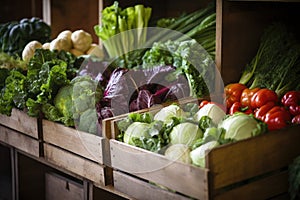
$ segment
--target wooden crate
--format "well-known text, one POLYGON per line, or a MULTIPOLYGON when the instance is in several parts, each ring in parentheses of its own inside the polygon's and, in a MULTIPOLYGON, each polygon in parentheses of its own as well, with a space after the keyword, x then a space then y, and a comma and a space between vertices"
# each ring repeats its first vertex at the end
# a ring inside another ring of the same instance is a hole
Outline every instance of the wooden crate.
POLYGON ((96 184, 101 185, 106 185, 111 183, 111 179, 112 172, 110 168, 104 165, 107 155, 103 152, 108 152, 108 142, 105 138, 88 133, 77 130, 73 128, 64 126, 64 125, 46 120, 42 120, 42 126, 44 142, 43 144, 44 148, 44 156, 47 161, 61 168, 76 174, 87 179, 92 181, 96 184))
POLYGON ((113 170, 114 184, 114 188, 120 192, 126 194, 132 198, 136 199, 151 200, 155 199, 174 200, 189 200, 191 199, 180 194, 158 187, 158 186, 127 174, 117 170, 113 170))
POLYGON ((42 143, 40 140, 30 137, 27 135, 15 130, 2 125, 0 125, 0 141, 13 147, 29 154, 36 157, 41 157, 43 153, 42 150, 42 143))
POLYGON ((7 127, 15 130, 36 139, 41 139, 41 136, 39 135, 38 118, 31 117, 27 115, 28 114, 20 110, 13 108, 12 111, 11 116, 0 114, 0 124, 1 124, 7 127))
MULTIPOLYGON (((233 143, 220 146, 209 152, 206 157, 206 167, 202 168, 177 162, 171 161, 162 155, 129 145, 114 139, 110 140, 111 165, 113 169, 147 181, 154 182, 184 195, 199 199, 231 199, 235 197, 242 199, 253 199, 254 197, 265 199, 274 197, 288 192, 288 173, 287 168, 294 158, 300 154, 300 147, 298 143, 300 136, 300 126, 294 126, 284 129, 271 132, 251 138, 233 143)), ((111 136, 118 136, 117 122, 121 119, 119 118, 111 119, 111 136)), ((128 186, 122 186, 121 190, 130 190, 130 188, 122 188, 128 186)))
POLYGON ((11 116, 0 114, 0 141, 27 153, 36 157, 40 157, 43 155, 42 144, 42 136, 40 133, 39 124, 39 120, 40 119, 28 116, 25 112, 14 108, 12 111, 11 116))

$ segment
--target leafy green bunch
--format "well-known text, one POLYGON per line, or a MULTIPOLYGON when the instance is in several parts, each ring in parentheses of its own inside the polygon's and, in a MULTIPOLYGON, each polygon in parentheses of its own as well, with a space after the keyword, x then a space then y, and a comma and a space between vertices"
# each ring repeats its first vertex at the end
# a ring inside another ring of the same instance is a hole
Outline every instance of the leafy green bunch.
POLYGON ((299 83, 300 71, 300 42, 296 38, 294 33, 282 22, 277 22, 268 26, 263 33, 258 50, 255 56, 248 65, 247 64, 240 78, 239 82, 246 85, 250 88, 267 88, 276 92, 279 96, 283 96, 283 94, 290 90, 298 90, 300 87, 299 83))
POLYGON ((70 53, 63 51, 53 51, 42 49, 37 49, 34 56, 29 62, 27 71, 23 71, 18 69, 11 69, 5 79, 5 87, 1 88, 0 101, 0 113, 10 115, 12 108, 18 108, 16 109, 26 110, 29 116, 37 117, 41 114, 44 106, 49 103, 53 103, 53 100, 59 89, 63 86, 67 85, 76 74, 79 67, 82 61, 70 53))
POLYGON ((95 25, 94 28, 96 34, 103 42, 104 46, 108 53, 111 58, 116 58, 114 57, 120 56, 127 52, 134 50, 141 46, 146 41, 147 33, 147 28, 145 31, 143 28, 147 27, 151 16, 152 9, 149 7, 144 7, 144 5, 140 4, 122 9, 116 0, 113 5, 104 8, 101 14, 101 25, 95 25), (113 39, 109 39, 118 34, 121 34, 120 37, 116 37, 113 39), (128 31, 133 29, 137 29, 133 31, 128 31), (121 33, 126 32, 127 33, 121 33))
POLYGON ((199 98, 204 97, 209 95, 209 90, 207 84, 214 85, 214 78, 215 66, 213 61, 205 50, 200 46, 196 40, 193 39, 180 42, 176 41, 158 42, 154 43, 151 49, 147 50, 144 55, 142 59, 142 68, 150 68, 156 66, 166 66, 170 65, 175 67, 177 75, 184 75, 187 79, 189 84, 190 92, 190 96, 199 98))

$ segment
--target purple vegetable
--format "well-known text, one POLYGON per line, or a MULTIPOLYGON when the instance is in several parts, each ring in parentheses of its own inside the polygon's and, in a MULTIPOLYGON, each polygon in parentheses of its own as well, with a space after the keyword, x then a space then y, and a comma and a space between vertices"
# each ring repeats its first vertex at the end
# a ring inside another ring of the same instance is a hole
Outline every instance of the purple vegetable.
POLYGON ((149 108, 155 104, 159 104, 168 101, 174 100, 189 96, 189 88, 187 80, 184 76, 174 77, 175 69, 171 66, 159 66, 150 69, 142 70, 131 70, 120 68, 114 70, 111 75, 104 92, 104 97, 97 107, 99 113, 100 119, 104 119, 105 116, 114 116, 146 108, 149 108), (104 113, 109 112, 109 115, 103 114, 104 113), (110 106, 110 109, 106 108, 110 106))

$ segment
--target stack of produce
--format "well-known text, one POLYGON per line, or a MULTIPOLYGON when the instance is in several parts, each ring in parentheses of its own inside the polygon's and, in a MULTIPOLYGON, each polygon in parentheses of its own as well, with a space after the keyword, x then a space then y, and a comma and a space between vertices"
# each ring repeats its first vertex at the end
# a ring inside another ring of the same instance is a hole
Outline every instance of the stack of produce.
POLYGON ((121 56, 125 53, 135 50, 140 47, 146 42, 147 36, 147 31, 148 23, 150 19, 152 11, 151 7, 145 7, 141 4, 136 5, 133 7, 129 7, 122 9, 116 0, 113 5, 104 8, 101 14, 101 25, 95 25, 94 27, 96 35, 101 39, 108 54, 111 58, 115 58, 121 56), (119 37, 112 37, 119 34, 123 34, 119 37), (128 31, 133 29, 136 29, 136 31, 128 31), (125 34, 121 33, 127 31, 125 34))
MULTIPOLYGON (((175 41, 182 41, 188 38, 195 39, 207 52, 211 56, 213 60, 215 56, 216 36, 216 17, 215 4, 211 3, 204 8, 200 9, 188 14, 184 14, 178 17, 174 18, 162 18, 157 21, 157 27, 160 27, 172 30, 177 31, 183 34, 181 37, 175 39, 175 41)), ((169 40, 170 35, 165 35, 160 38, 153 37, 148 39, 150 40, 165 41, 169 40)))
POLYGON ((108 52, 109 57, 117 60, 113 61, 120 67, 129 68, 137 67, 143 63, 142 58, 146 50, 150 48, 157 43, 163 44, 170 41, 176 43, 184 42, 193 39, 198 43, 205 52, 202 55, 214 60, 215 54, 216 28, 216 19, 215 4, 209 4, 205 7, 188 14, 184 14, 175 18, 162 18, 157 20, 154 27, 147 27, 151 20, 151 8, 147 7, 147 8, 140 4, 133 7, 128 7, 124 9, 120 8, 118 3, 116 0, 113 5, 105 8, 102 12, 102 18, 101 25, 95 25, 94 29, 96 34, 100 38, 104 45, 105 50, 108 52))
POLYGON ((0 51, 8 54, 15 57, 21 57, 22 52, 27 43, 31 41, 36 40, 42 43, 49 42, 51 34, 51 27, 42 20, 38 18, 34 17, 29 19, 25 18, 19 21, 14 21, 5 23, 0 25, 0 51))
POLYGON ((229 115, 238 112, 242 112, 253 115, 267 124, 269 130, 275 130, 287 127, 292 124, 299 124, 300 113, 298 108, 299 104, 300 84, 299 86, 300 70, 300 43, 292 32, 286 25, 281 22, 276 22, 267 27, 261 38, 261 42, 256 55, 252 60, 245 68, 238 83, 232 83, 225 86, 226 104, 229 115))
POLYGON ((90 54, 94 55, 98 57, 103 57, 103 52, 102 52, 97 44, 93 43, 91 34, 83 30, 77 30, 73 32, 69 30, 64 30, 58 34, 58 36, 49 42, 42 43, 37 40, 33 40, 28 43, 27 43, 22 52, 22 59, 25 61, 29 61, 34 55, 36 49, 49 49, 52 51, 56 50, 59 51, 63 50, 67 52, 69 52, 78 57, 78 56, 85 55, 90 55, 90 54))
POLYGON ((276 92, 276 93, 280 98, 287 92, 293 90, 300 90, 299 78, 300 76, 300 43, 293 32, 282 22, 276 22, 267 27, 261 38, 261 41, 257 53, 250 63, 246 66, 238 83, 244 84, 251 89, 256 88, 267 88, 276 92))
POLYGON ((1 71, 4 83, 3 87, 1 88, 0 101, 0 113, 10 115, 12 108, 17 108, 22 110, 26 110, 29 115, 37 117, 48 103, 52 103, 54 97, 62 86, 69 84, 70 80, 76 76, 77 71, 80 66, 82 61, 72 54, 64 51, 53 51, 41 49, 37 49, 35 55, 30 59, 29 63, 25 62, 27 66, 26 70, 15 68, 9 70, 8 73, 1 71))
POLYGON ((194 103, 190 103, 180 106, 176 104, 172 104, 163 108, 153 115, 151 112, 137 113, 131 113, 125 118, 118 122, 118 128, 120 132, 117 138, 125 143, 158 153, 163 154, 172 160, 176 160, 201 167, 205 167, 205 151, 226 143, 232 142, 249 138, 266 132, 267 128, 266 124, 250 115, 242 113, 237 113, 233 115, 226 115, 225 111, 218 105, 214 103, 204 101, 199 105, 194 103))
POLYGON ((226 99, 226 103, 228 111, 228 114, 232 114, 236 112, 242 112, 246 114, 252 114, 257 118, 267 123, 269 130, 275 130, 284 128, 292 124, 300 124, 299 117, 300 112, 298 111, 300 95, 300 91, 288 91, 284 96, 280 98, 274 91, 267 88, 258 88, 248 89, 245 85, 238 83, 229 84, 225 87, 226 99))
POLYGON ((1 33, 3 33, 3 37, 1 37, 0 70, 1 81, 0 82, 0 113, 10 116, 13 108, 15 108, 25 111, 29 116, 46 118, 46 119, 62 123, 68 126, 77 126, 81 130, 96 134, 97 130, 96 101, 102 97, 102 87, 98 86, 98 82, 89 76, 77 76, 85 58, 83 55, 89 55, 96 58, 102 57, 103 55, 98 46, 92 43, 92 38, 91 34, 82 30, 77 30, 73 32, 69 30, 62 31, 56 38, 50 40, 51 27, 41 20, 37 18, 27 19, 25 18, 18 23, 12 22, 1 25, 1 33), (87 119, 91 119, 91 115, 95 119, 93 124, 87 119), (64 88, 72 88, 67 90, 64 88))

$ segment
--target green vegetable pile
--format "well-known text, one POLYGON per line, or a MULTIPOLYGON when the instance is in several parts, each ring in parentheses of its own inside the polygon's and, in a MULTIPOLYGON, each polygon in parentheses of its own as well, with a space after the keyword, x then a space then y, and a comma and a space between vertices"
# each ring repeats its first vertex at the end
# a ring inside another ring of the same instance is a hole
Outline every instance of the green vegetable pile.
POLYGON ((157 21, 156 27, 147 27, 149 23, 151 15, 151 8, 146 8, 142 5, 137 5, 133 7, 128 7, 124 9, 120 8, 116 0, 113 5, 105 8, 102 12, 102 24, 94 27, 96 33, 103 42, 105 48, 113 61, 111 65, 117 68, 136 69, 146 69, 161 66, 171 66, 177 68, 173 78, 174 80, 180 75, 184 75, 188 81, 190 89, 190 96, 200 98, 208 96, 210 91, 214 91, 215 81, 215 66, 214 62, 215 48, 216 15, 214 3, 208 4, 208 6, 191 13, 183 15, 179 17, 170 19, 166 18, 162 18, 157 21))
POLYGON ((10 55, 18 57, 22 57, 22 52, 25 46, 31 41, 36 40, 40 42, 40 43, 44 43, 50 41, 51 33, 51 27, 42 20, 38 18, 34 17, 29 19, 25 18, 19 21, 14 21, 5 23, 0 25, 0 52, 4 52, 10 55))
POLYGON ((44 111, 46 118, 52 121, 57 121, 62 123, 67 126, 75 126, 79 130, 94 134, 98 133, 97 132, 97 127, 98 121, 96 109, 96 104, 102 97, 103 92, 102 88, 98 84, 98 82, 93 79, 88 75, 84 75, 82 76, 78 76, 72 79, 70 83, 60 88, 60 89, 54 99, 54 104, 52 105, 48 104, 48 105, 44 111))
POLYGON ((101 14, 101 25, 95 25, 94 27, 96 35, 103 41, 104 46, 108 53, 111 58, 116 58, 114 57, 120 56, 127 52, 134 50, 141 46, 146 41, 147 37, 147 29, 142 29, 147 27, 151 16, 152 9, 148 7, 147 8, 140 4, 136 5, 133 7, 129 7, 122 9, 116 0, 113 5, 104 8, 101 14), (137 31, 127 32, 120 37, 116 37, 116 39, 109 39, 112 37, 125 31, 131 30, 133 29, 137 29, 137 31))
MULTIPOLYGON (((52 51, 44 49, 37 49, 34 55, 29 61, 26 70, 16 66, 13 68, 0 68, 0 73, 1 79, 0 84, 1 88, 0 99, 0 113, 10 116, 13 108, 15 108, 26 111, 29 116, 45 118, 52 121, 59 122, 67 126, 75 127, 79 130, 95 134, 97 134, 98 127, 98 119, 96 109, 96 103, 102 98, 103 88, 99 86, 98 82, 88 75, 76 76, 84 59, 83 57, 77 57, 70 53, 65 51, 52 51)), ((5 64, 19 61, 7 55, 10 59, 5 59, 5 64)))
POLYGON ((280 97, 288 91, 300 89, 299 79, 300 73, 300 42, 296 39, 294 34, 283 22, 277 22, 267 27, 261 39, 260 45, 258 49, 257 53, 250 63, 245 68, 239 82, 246 85, 250 88, 267 88, 272 90, 276 92, 280 97))
POLYGON ((42 114, 45 106, 49 104, 53 104, 53 100, 59 89, 69 83, 71 79, 75 77, 78 69, 82 61, 70 53, 63 51, 53 51, 41 49, 38 49, 28 64, 28 70, 13 69, 1 71, 1 76, 6 77, 4 86, 1 88, 0 101, 0 113, 10 115, 12 108, 15 108, 27 111, 29 116, 37 117, 42 114))
MULTIPOLYGON (((176 18, 162 18, 157 21, 157 27, 160 27, 180 32, 185 35, 175 39, 175 41, 181 41, 186 40, 187 37, 194 39, 207 51, 210 56, 214 59, 215 55, 216 37, 216 17, 215 4, 211 3, 205 7, 188 14, 184 14, 176 18)), ((155 35, 153 38, 149 38, 150 41, 167 41, 170 36, 168 35, 160 35, 161 38, 157 38, 155 35)))
POLYGON ((26 70, 27 68, 27 63, 19 57, 15 57, 10 55, 9 54, 4 52, 0 52, 0 68, 3 69, 9 69, 7 70, 15 69, 26 70))
POLYGON ((230 116, 226 114, 217 104, 208 104, 199 109, 196 103, 188 103, 181 107, 176 104, 172 104, 163 108, 153 115, 149 112, 141 113, 129 113, 126 118, 118 122, 118 128, 120 132, 118 139, 130 145, 136 146, 150 151, 162 154, 173 160, 176 160, 202 167, 205 167, 205 152, 222 144, 245 139, 267 132, 267 128, 266 124, 250 115, 242 113, 236 113, 230 116))
POLYGON ((146 51, 142 59, 142 68, 151 68, 157 66, 166 66, 170 65, 175 67, 178 75, 183 74, 187 79, 189 84, 190 92, 190 96, 199 98, 209 96, 209 90, 214 90, 208 86, 214 87, 215 73, 215 66, 214 62, 203 48, 199 44, 195 39, 190 40, 179 42, 174 41, 160 42, 154 43, 152 48, 146 51))

